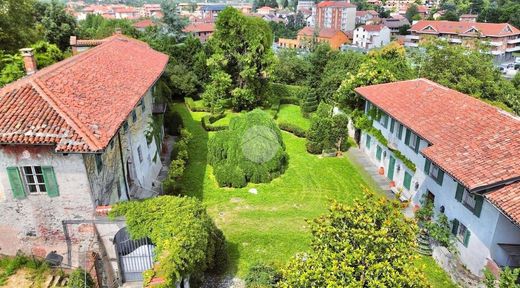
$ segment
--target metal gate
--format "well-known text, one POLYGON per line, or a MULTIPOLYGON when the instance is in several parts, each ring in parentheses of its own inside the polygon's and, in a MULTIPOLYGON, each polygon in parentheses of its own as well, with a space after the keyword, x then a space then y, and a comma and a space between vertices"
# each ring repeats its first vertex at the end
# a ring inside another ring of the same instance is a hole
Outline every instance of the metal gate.
POLYGON ((114 238, 114 243, 117 257, 122 279, 122 282, 141 281, 143 280, 142 272, 152 268, 153 264, 153 253, 154 247, 149 238, 144 238, 136 240, 131 239, 127 231, 126 226, 117 232, 114 238))

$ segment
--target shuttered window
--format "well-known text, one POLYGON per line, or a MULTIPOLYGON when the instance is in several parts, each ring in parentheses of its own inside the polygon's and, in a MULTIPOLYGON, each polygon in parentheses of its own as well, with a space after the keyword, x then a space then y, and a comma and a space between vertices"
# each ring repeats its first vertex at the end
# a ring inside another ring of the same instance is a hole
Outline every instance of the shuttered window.
POLYGON ((45 166, 41 168, 43 169, 42 170, 45 184, 47 193, 49 197, 55 197, 59 196, 59 192, 58 185, 55 174, 53 169, 54 168, 49 166, 45 166))
POLYGON ((475 215, 475 216, 480 217, 483 205, 484 200, 483 196, 471 193, 467 190, 460 184, 458 184, 455 196, 456 200, 460 202, 475 215))
POLYGON ((390 132, 393 133, 394 131, 395 123, 395 119, 393 118, 391 118, 390 127, 390 132))
POLYGON ((12 192, 15 199, 22 199, 26 198, 26 195, 23 182, 22 181, 18 167, 7 167, 7 172, 12 192))
POLYGON ((366 148, 369 149, 370 149, 371 140, 371 136, 367 134, 366 137, 366 148))
POLYGON ((377 160, 381 160, 382 150, 382 148, 378 145, 376 149, 376 156, 377 160))
POLYGON ((403 185, 407 190, 410 190, 411 186, 411 183, 412 175, 405 171, 403 185))
POLYGON ((398 139, 401 140, 402 138, 403 125, 399 123, 398 132, 398 139))

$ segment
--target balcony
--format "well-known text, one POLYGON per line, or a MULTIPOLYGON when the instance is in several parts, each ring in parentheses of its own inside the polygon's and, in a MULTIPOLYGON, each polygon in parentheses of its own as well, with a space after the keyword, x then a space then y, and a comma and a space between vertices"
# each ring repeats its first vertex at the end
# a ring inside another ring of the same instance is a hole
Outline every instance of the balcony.
POLYGON ((520 36, 519 38, 513 39, 508 40, 507 43, 510 44, 515 44, 520 43, 520 36))
POLYGON ((487 41, 488 45, 497 47, 503 45, 503 42, 498 41, 494 41, 492 42, 488 42, 487 41))
POLYGON ((506 52, 515 52, 520 51, 520 46, 515 46, 517 47, 508 48, 507 47, 506 52))

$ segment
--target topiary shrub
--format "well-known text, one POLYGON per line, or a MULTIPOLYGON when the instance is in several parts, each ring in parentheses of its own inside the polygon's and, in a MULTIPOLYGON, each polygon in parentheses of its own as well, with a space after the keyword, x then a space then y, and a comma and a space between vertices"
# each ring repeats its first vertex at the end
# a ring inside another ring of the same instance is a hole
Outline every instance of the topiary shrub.
POLYGON ((280 130, 272 118, 264 111, 257 109, 242 116, 233 118, 230 122, 229 129, 219 132, 209 140, 208 157, 209 162, 214 168, 214 174, 220 186, 237 187, 244 187, 248 182, 259 183, 263 183, 268 182, 282 174, 286 169, 288 162, 288 156, 285 151, 285 147, 280 130))
POLYGON ((249 288, 262 288, 275 287, 278 282, 280 281, 281 277, 281 273, 274 267, 270 265, 263 264, 259 263, 261 264, 256 264, 251 267, 248 272, 245 279, 246 287, 249 288))

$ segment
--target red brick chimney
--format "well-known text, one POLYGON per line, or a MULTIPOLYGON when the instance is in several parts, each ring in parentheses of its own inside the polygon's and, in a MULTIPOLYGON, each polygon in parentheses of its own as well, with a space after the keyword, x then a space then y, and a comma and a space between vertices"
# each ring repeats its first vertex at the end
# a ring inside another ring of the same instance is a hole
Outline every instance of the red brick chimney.
POLYGON ((26 72, 27 75, 31 75, 35 73, 37 70, 37 65, 35 57, 32 48, 21 48, 20 51, 23 58, 25 68, 26 72))

